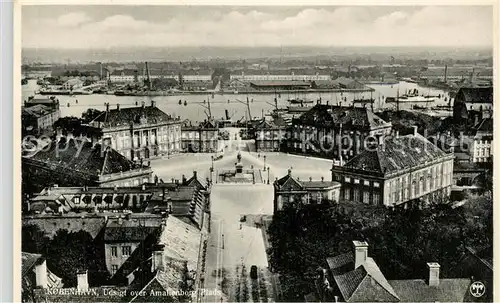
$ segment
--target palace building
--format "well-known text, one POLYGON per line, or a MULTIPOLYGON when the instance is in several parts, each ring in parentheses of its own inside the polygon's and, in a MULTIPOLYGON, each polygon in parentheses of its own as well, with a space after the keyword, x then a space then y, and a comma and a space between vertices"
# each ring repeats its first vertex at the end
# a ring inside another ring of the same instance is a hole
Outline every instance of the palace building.
POLYGON ((374 205, 395 206, 407 206, 409 201, 418 203, 435 198, 449 197, 451 191, 454 155, 446 153, 417 133, 416 127, 413 135, 389 137, 382 140, 374 150, 366 150, 353 158, 342 166, 334 164, 332 168, 332 180, 342 183, 341 200, 357 202, 374 205))

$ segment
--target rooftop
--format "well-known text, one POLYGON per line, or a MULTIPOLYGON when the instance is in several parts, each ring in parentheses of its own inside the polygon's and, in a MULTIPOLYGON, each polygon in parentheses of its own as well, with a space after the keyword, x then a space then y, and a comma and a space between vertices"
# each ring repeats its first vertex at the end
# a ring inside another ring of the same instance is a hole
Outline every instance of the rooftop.
POLYGON ((105 111, 90 123, 92 124, 99 123, 103 128, 121 126, 128 126, 133 123, 136 124, 142 124, 141 122, 148 124, 157 124, 169 122, 175 120, 172 116, 167 114, 155 106, 153 105, 149 106, 143 105, 144 106, 122 108, 118 109, 110 109, 109 111, 105 111), (141 119, 145 119, 142 122, 141 119))
POLYGON ((283 177, 275 181, 275 186, 280 190, 284 190, 301 191, 311 189, 323 189, 333 187, 339 187, 342 185, 338 182, 334 181, 302 181, 292 176, 291 170, 289 170, 289 173, 283 177))
POLYGON ((419 134, 396 137, 387 137, 382 144, 377 146, 376 150, 366 150, 353 158, 344 165, 344 167, 385 174, 395 173, 401 170, 407 169, 421 165, 431 161, 450 156, 419 134))
POLYGON ((41 150, 29 158, 30 161, 38 162, 50 167, 52 170, 71 171, 76 171, 94 177, 101 175, 124 172, 140 168, 141 166, 129 160, 112 148, 101 148, 100 144, 94 145, 90 142, 73 139, 67 141, 63 138, 58 143, 50 144, 50 148, 41 150))
POLYGON ((338 128, 342 125, 341 127, 355 129, 364 128, 389 127, 391 124, 383 120, 367 108, 352 107, 336 106, 324 104, 317 104, 308 111, 304 113, 297 119, 295 119, 295 124, 299 124, 312 126, 316 126, 320 125, 325 128, 334 127, 338 128))
POLYGON ((250 83, 255 86, 292 86, 309 87, 310 83, 309 82, 293 80, 260 80, 258 81, 251 81, 250 83))
POLYGON ((462 87, 458 92, 455 98, 457 100, 461 99, 468 103, 486 103, 493 104, 493 87, 462 87))
POLYGON ((36 104, 36 105, 29 107, 23 107, 22 110, 22 115, 27 115, 39 118, 52 113, 54 110, 47 106, 40 104, 36 104))

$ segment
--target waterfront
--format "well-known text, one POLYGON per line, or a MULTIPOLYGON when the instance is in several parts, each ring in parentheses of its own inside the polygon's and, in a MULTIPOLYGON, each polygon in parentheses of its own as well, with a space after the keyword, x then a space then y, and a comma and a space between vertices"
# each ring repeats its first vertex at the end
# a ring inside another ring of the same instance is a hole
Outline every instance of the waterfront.
MULTIPOLYGON (((427 106, 448 105, 443 96, 448 96, 445 91, 433 88, 422 87, 415 83, 401 82, 396 85, 368 85, 376 91, 359 93, 346 92, 316 93, 249 94, 218 94, 212 95, 208 93, 204 95, 190 95, 145 97, 105 95, 97 95, 57 96, 61 103, 61 116, 79 116, 89 108, 105 110, 105 103, 109 103, 112 109, 118 104, 122 107, 131 107, 144 101, 148 106, 153 99, 159 108, 175 117, 179 116, 183 119, 189 119, 195 122, 202 121, 206 118, 204 101, 210 100, 212 116, 216 118, 224 118, 226 108, 230 117, 235 120, 246 119, 247 109, 245 104, 247 96, 250 101, 251 113, 253 117, 260 117, 274 108, 274 98, 277 97, 278 107, 287 107, 287 99, 300 98, 315 100, 321 98, 324 102, 328 101, 332 104, 352 105, 352 99, 371 98, 375 99, 374 109, 395 108, 396 104, 386 104, 384 101, 386 97, 396 97, 398 89, 401 95, 410 90, 417 89, 420 95, 441 95, 442 98, 427 106), (183 104, 179 106, 179 99, 183 104), (188 105, 183 105, 186 100, 188 105)), ((38 87, 35 80, 30 80, 28 84, 22 86, 22 97, 25 101, 29 96, 33 96, 38 87)), ((411 109, 412 104, 400 104, 400 109, 411 109)))

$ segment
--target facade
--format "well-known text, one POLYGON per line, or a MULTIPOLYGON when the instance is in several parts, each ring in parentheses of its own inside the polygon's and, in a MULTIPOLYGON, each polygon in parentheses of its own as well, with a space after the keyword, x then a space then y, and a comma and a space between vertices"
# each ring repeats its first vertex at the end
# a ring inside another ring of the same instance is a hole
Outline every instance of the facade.
POLYGON ((73 78, 68 80, 62 85, 63 89, 68 90, 74 90, 83 87, 83 81, 77 78, 73 78))
POLYGON ((479 122, 474 128, 471 133, 467 138, 469 150, 468 150, 470 157, 470 162, 492 162, 493 152, 493 118, 486 118, 479 122))
POLYGON ((293 177, 291 169, 289 169, 288 174, 280 179, 277 179, 274 183, 274 212, 280 211, 287 207, 299 208, 309 205, 333 204, 338 202, 340 193, 341 183, 334 181, 312 181, 311 177, 308 181, 301 181, 297 178, 293 177))
POLYGON ((119 270, 125 262, 129 259, 139 246, 143 246, 148 237, 152 237, 156 233, 160 233, 162 224, 165 224, 165 219, 160 217, 153 217, 132 219, 122 218, 120 217, 108 220, 104 233, 104 246, 106 267, 112 278, 119 270))
POLYGON ((354 249, 350 252, 326 259, 327 267, 318 269, 318 275, 315 281, 319 302, 470 302, 473 297, 469 295, 469 288, 472 282, 469 278, 462 279, 458 278, 444 279, 440 277, 440 264, 433 262, 427 263, 428 273, 427 277, 419 277, 409 280, 387 280, 374 259, 368 256, 368 243, 361 241, 353 241, 354 249))
POLYGON ((59 111, 60 107, 60 104, 58 99, 53 96, 49 98, 39 98, 29 97, 28 100, 24 101, 24 107, 27 108, 38 105, 41 105, 46 106, 50 108, 55 111, 59 111))
POLYGON ((52 129, 53 125, 60 117, 60 111, 58 108, 56 109, 43 105, 38 104, 30 107, 22 107, 22 124, 23 130, 28 131, 35 130, 38 132, 45 130, 52 129))
POLYGON ((415 128, 415 134, 406 136, 388 137, 382 140, 374 150, 367 150, 353 158, 344 165, 332 165, 332 180, 342 183, 341 201, 347 201, 360 202, 365 204, 401 207, 407 207, 410 202, 419 203, 434 198, 449 197, 451 190, 453 171, 453 163, 454 155, 446 153, 417 133, 415 128))
POLYGON ((295 80, 251 80, 250 83, 250 87, 259 90, 268 90, 272 91, 279 90, 303 90, 307 89, 311 87, 311 83, 303 81, 295 80))
POLYGON ((234 74, 229 76, 231 80, 235 79, 243 81, 310 81, 327 80, 331 79, 330 75, 321 74, 317 72, 311 75, 297 74, 287 71, 287 74, 275 74, 266 71, 266 74, 255 74, 255 72, 251 72, 246 74, 243 72, 239 75, 234 74))
POLYGON ((108 71, 108 78, 111 83, 133 83, 138 81, 138 70, 133 68, 119 68, 121 69, 117 69, 110 71, 108 71))
POLYGON ((207 121, 207 120, 194 127, 191 122, 185 122, 181 128, 182 152, 195 152, 208 153, 221 152, 218 139, 218 128, 214 121, 207 121))
POLYGON ((453 115, 455 119, 469 119, 472 114, 479 114, 481 118, 485 118, 492 117, 493 107, 493 87, 492 86, 488 87, 464 87, 460 88, 456 95, 454 100, 453 111, 453 115))
POLYGON ((102 144, 106 146, 111 146, 128 159, 136 161, 143 159, 148 159, 158 157, 164 155, 170 155, 179 153, 181 146, 181 121, 165 113, 155 106, 155 101, 151 101, 151 106, 146 106, 143 102, 142 106, 126 108, 121 109, 119 105, 114 109, 110 109, 108 103, 106 111, 89 124, 103 130, 102 144))
POLYGON ((339 161, 346 161, 363 151, 366 145, 373 143, 372 141, 391 132, 392 124, 384 121, 375 114, 370 109, 365 108, 334 106, 319 103, 298 117, 292 120, 292 126, 287 129, 286 142, 282 151, 300 154, 321 156, 339 161))
POLYGON ((277 152, 280 151, 281 145, 285 139, 286 131, 286 127, 285 122, 281 120, 277 121, 270 121, 262 120, 254 127, 255 133, 255 144, 257 152, 262 152, 266 151, 270 152, 273 151, 277 152))
POLYGON ((57 143, 51 142, 49 147, 38 151, 33 155, 22 157, 23 186, 26 192, 40 192, 43 188, 56 184, 60 186, 93 186, 108 187, 132 185, 137 186, 152 179, 152 169, 144 164, 137 164, 129 160, 112 148, 104 147, 100 144, 94 144, 85 140, 71 139, 63 139, 57 143))

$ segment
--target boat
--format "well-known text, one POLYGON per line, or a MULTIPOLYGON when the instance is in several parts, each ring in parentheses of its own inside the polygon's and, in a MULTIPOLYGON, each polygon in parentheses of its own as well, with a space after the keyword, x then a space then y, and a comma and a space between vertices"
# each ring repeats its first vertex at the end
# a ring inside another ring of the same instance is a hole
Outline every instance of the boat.
POLYGON ((413 107, 412 108, 416 110, 425 110, 428 108, 421 106, 417 105, 413 105, 413 107))
POLYGON ((370 104, 373 104, 375 101, 376 100, 372 98, 368 99, 363 99, 363 98, 361 99, 355 99, 354 98, 353 103, 370 104))
POLYGON ((74 94, 72 92, 68 90, 64 90, 40 89, 38 93, 41 95, 70 95, 74 94))
POLYGON ((313 100, 294 99, 288 99, 288 102, 292 104, 310 104, 314 102, 313 100))
POLYGON ((84 89, 80 90, 75 90, 73 91, 73 95, 89 95, 93 94, 93 91, 84 89))
POLYGON ((434 110, 449 111, 453 111, 453 107, 452 106, 444 105, 438 105, 431 108, 434 110))
POLYGON ((187 101, 185 99, 184 104, 184 106, 187 106, 187 101))
MULTIPOLYGON (((178 104, 181 105, 182 105, 182 100, 179 100, 178 104)), ((228 99, 228 101, 229 101, 229 100, 228 99)))
POLYGON ((393 103, 398 102, 398 98, 399 102, 406 103, 426 103, 433 102, 435 101, 435 97, 431 96, 423 96, 404 94, 406 95, 399 96, 399 98, 390 97, 386 97, 385 103, 393 103))

